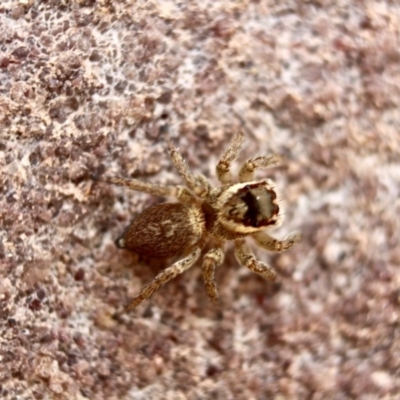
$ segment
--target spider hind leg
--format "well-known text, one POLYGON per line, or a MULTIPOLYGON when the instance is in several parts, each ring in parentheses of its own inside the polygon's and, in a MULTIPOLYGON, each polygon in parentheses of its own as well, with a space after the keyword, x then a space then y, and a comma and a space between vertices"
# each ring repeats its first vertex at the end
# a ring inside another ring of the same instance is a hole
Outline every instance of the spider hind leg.
POLYGON ((139 293, 130 303, 126 308, 126 311, 129 311, 135 308, 139 305, 145 300, 153 295, 157 291, 166 283, 180 274, 184 272, 192 266, 196 261, 199 257, 201 252, 200 248, 196 248, 194 251, 184 258, 176 262, 171 266, 164 270, 155 277, 150 283, 143 287, 139 293))

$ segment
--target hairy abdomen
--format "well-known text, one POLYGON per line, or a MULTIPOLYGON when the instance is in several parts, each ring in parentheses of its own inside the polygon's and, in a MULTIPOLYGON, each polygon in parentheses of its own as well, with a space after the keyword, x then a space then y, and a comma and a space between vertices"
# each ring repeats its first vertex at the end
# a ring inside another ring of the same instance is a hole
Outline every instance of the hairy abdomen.
POLYGON ((190 206, 179 203, 165 203, 154 205, 144 210, 128 227, 125 232, 116 242, 117 246, 149 257, 169 257, 180 254, 198 242, 201 238, 205 229, 205 224, 203 215, 200 209, 194 206, 190 206))

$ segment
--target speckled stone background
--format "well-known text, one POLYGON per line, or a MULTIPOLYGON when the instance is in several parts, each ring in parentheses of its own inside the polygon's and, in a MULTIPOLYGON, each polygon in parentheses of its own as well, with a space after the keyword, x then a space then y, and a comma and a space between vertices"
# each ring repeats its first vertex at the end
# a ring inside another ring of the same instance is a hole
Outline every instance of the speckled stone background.
POLYGON ((317 0, 189 1, 1 0, 0 9, 0 393, 1 399, 239 399, 398 399, 400 391, 400 107, 400 6, 397 1, 317 0), (280 273, 277 283, 268 283, 236 264, 229 244, 224 265, 218 270, 217 277, 222 303, 218 309, 209 302, 203 287, 199 264, 178 278, 133 312, 118 319, 110 317, 169 261, 143 260, 114 246, 113 241, 140 210, 160 199, 90 181, 94 171, 170 184, 180 183, 167 155, 165 139, 171 138, 179 147, 193 170, 214 178, 214 164, 236 130, 243 129, 248 140, 239 161, 258 153, 281 152, 288 159, 285 166, 258 174, 275 178, 287 201, 286 221, 276 233, 279 238, 297 230, 303 233, 303 242, 280 256, 254 248, 257 257, 272 264, 280 273))

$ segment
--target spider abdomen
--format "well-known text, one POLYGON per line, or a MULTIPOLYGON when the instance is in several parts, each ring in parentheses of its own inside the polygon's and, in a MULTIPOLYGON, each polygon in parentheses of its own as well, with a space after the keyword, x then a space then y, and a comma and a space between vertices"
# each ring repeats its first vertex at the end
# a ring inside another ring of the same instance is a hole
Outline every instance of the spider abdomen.
POLYGON ((164 203, 154 205, 146 209, 140 214, 136 218, 128 227, 124 233, 116 242, 117 246, 138 253, 138 254, 156 258, 169 257, 181 254, 200 240, 205 230, 205 224, 203 215, 199 208, 179 203, 164 203))

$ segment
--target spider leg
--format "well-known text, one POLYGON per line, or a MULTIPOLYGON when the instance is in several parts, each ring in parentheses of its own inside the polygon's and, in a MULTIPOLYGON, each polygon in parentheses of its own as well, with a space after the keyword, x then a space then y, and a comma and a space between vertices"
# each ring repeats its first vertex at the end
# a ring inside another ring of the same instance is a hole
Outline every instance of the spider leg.
POLYGON ((203 175, 201 174, 199 174, 195 176, 195 178, 198 183, 198 188, 195 192, 197 195, 203 198, 206 198, 210 192, 212 188, 210 183, 207 178, 203 175))
POLYGON ((276 279, 276 274, 275 270, 268 265, 258 261, 250 251, 248 247, 243 239, 235 240, 235 254, 236 258, 241 265, 249 269, 253 272, 258 274, 264 278, 273 281, 276 279))
POLYGON ((182 178, 189 189, 201 197, 205 197, 210 190, 210 185, 207 179, 202 175, 195 175, 191 173, 185 161, 180 153, 176 147, 169 140, 168 144, 170 156, 175 167, 179 174, 182 178))
POLYGON ((217 176, 219 181, 224 184, 231 183, 233 182, 232 176, 230 171, 232 162, 237 158, 240 149, 244 140, 244 134, 240 131, 235 134, 229 148, 224 152, 217 165, 216 170, 217 176))
POLYGON ((131 178, 129 179, 125 178, 109 177, 101 177, 99 180, 104 182, 127 187, 131 189, 147 193, 158 196, 165 197, 171 196, 176 198, 184 203, 189 203, 193 201, 194 197, 192 193, 184 186, 167 186, 159 185, 151 183, 143 182, 139 180, 131 178))
POLYGON ((150 283, 143 287, 139 293, 124 310, 129 311, 133 309, 143 302, 143 301, 151 296, 158 290, 166 283, 191 267, 196 261, 200 255, 201 251, 200 248, 196 248, 195 250, 186 257, 176 262, 171 266, 166 269, 157 275, 150 283))
POLYGON ((239 171, 239 182, 248 182, 254 180, 255 170, 258 168, 267 168, 276 166, 282 163, 283 159, 281 155, 275 154, 271 156, 260 156, 247 160, 241 167, 239 171))
POLYGON ((218 293, 215 281, 215 269, 222 264, 224 256, 223 248, 214 248, 207 252, 204 257, 202 268, 203 277, 207 293, 213 303, 218 303, 218 293))
POLYGON ((301 239, 301 235, 299 234, 290 235, 290 236, 283 240, 278 240, 270 236, 264 232, 257 232, 252 235, 258 245, 264 249, 271 251, 277 252, 284 251, 290 248, 297 242, 301 239))

